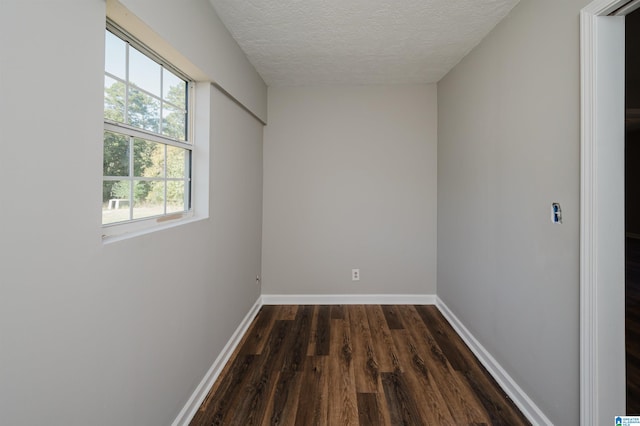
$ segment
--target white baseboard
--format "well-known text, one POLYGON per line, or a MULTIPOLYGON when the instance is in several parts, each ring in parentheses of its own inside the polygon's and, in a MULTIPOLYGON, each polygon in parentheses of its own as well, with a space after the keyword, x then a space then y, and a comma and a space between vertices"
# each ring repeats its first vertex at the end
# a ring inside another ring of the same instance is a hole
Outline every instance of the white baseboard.
POLYGON ((194 416, 255 317, 263 305, 285 305, 290 304, 321 305, 352 304, 403 304, 436 305, 446 319, 496 381, 529 420, 536 425, 545 425, 554 426, 551 422, 492 356, 469 331, 440 298, 435 295, 362 294, 358 295, 289 295, 263 294, 255 303, 231 337, 177 417, 171 426, 187 426, 194 416))
POLYGON ((342 304, 346 305, 351 304, 388 304, 405 305, 409 304, 428 305, 432 305, 436 304, 436 296, 427 294, 410 295, 394 294, 344 294, 338 295, 334 294, 302 295, 276 294, 262 294, 262 303, 265 305, 287 305, 291 304, 304 305, 335 305, 342 304))
POLYGON ((443 315, 479 360, 505 392, 519 408, 525 417, 535 425, 544 425, 553 426, 553 424, 492 356, 480 343, 453 313, 439 297, 437 296, 436 305, 443 315))
POLYGON ((243 337, 262 306, 261 297, 257 300, 235 331, 221 352, 215 360, 198 386, 172 424, 172 426, 187 426, 193 418, 210 390, 243 337))

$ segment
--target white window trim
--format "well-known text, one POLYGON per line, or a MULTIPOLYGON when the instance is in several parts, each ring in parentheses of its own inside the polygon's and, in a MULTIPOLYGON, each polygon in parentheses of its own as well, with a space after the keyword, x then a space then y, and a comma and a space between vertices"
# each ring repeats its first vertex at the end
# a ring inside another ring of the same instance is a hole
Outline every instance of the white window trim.
MULTIPOLYGON (((144 42, 136 39, 110 20, 107 28, 111 31, 116 28, 116 35, 120 36, 124 33, 126 39, 135 41, 135 47, 151 57, 155 60, 161 59, 161 64, 171 71, 186 79, 188 83, 188 138, 187 142, 158 137, 158 141, 152 133, 147 133, 123 123, 114 122, 103 118, 103 129, 118 132, 118 129, 126 129, 128 133, 139 134, 141 138, 183 148, 188 146, 192 151, 191 174, 190 180, 191 202, 190 209, 185 211, 109 224, 103 224, 100 218, 102 243, 107 244, 207 219, 209 215, 209 154, 211 99, 211 93, 212 87, 210 82, 196 82, 147 47, 144 42)), ((101 172, 101 182, 103 177, 101 172)))
POLYGON ((191 174, 192 178, 192 205, 190 211, 172 214, 165 216, 141 219, 127 222, 101 226, 103 244, 108 244, 208 219, 209 215, 209 164, 210 148, 209 144, 210 136, 211 103, 213 86, 208 82, 195 82, 194 87, 194 107, 191 114, 193 139, 192 140, 193 149, 191 174))

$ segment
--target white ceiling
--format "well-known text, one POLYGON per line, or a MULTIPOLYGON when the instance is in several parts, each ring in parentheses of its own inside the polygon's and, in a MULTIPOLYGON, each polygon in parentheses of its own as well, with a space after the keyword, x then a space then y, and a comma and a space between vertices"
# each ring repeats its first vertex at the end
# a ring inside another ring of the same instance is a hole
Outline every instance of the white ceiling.
POLYGON ((258 72, 269 86, 426 83, 437 82, 493 29, 520 0, 210 0, 220 17, 258 72))

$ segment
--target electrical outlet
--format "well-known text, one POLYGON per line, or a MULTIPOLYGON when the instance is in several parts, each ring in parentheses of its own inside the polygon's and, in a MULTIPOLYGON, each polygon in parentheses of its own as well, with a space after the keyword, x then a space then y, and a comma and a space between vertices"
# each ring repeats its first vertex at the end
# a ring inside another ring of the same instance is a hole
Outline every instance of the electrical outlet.
POLYGON ((358 269, 352 269, 352 281, 359 281, 360 279, 360 270, 358 269))

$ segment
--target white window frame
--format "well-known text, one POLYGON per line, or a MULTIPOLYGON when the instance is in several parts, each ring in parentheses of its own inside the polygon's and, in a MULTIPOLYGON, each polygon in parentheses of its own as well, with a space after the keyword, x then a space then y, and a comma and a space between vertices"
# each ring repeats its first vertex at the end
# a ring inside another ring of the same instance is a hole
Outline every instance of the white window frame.
MULTIPOLYGON (((105 242, 118 240, 125 237, 138 235, 192 221, 195 217, 194 210, 195 200, 194 181, 195 155, 196 151, 194 133, 195 100, 196 84, 193 79, 174 66, 112 21, 107 20, 106 29, 148 57, 187 82, 187 102, 186 106, 187 116, 185 132, 186 140, 182 141, 160 134, 104 118, 104 130, 124 135, 132 139, 137 138, 187 150, 190 157, 189 174, 183 178, 170 178, 165 175, 161 180, 166 182, 173 181, 184 181, 185 187, 190 189, 185 192, 185 201, 186 211, 166 213, 166 185, 165 189, 165 213, 160 215, 106 224, 102 224, 102 237, 105 242)), ((108 180, 125 180, 131 182, 132 191, 134 181, 147 179, 133 176, 131 169, 128 176, 106 177, 103 171, 101 182, 108 180)), ((123 80, 109 74, 105 71, 105 75, 119 81, 123 80)), ((140 88, 135 88, 154 98, 158 98, 140 88)), ((133 203, 129 202, 130 217, 132 217, 133 203)), ((133 155, 133 144, 129 155, 133 155)), ((160 99, 161 108, 164 100, 160 99)), ((129 92, 125 89, 125 96, 129 92)))

